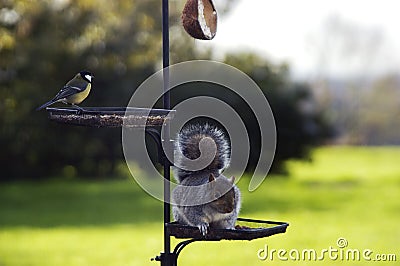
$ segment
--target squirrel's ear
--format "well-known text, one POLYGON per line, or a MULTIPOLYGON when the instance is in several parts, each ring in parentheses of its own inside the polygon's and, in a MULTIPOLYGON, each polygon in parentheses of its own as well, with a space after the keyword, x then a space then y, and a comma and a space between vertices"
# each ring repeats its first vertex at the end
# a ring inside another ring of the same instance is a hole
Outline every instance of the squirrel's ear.
POLYGON ((209 182, 215 181, 215 176, 211 173, 209 177, 209 182))
POLYGON ((234 184, 235 180, 235 178, 233 175, 232 177, 228 179, 231 184, 234 184))

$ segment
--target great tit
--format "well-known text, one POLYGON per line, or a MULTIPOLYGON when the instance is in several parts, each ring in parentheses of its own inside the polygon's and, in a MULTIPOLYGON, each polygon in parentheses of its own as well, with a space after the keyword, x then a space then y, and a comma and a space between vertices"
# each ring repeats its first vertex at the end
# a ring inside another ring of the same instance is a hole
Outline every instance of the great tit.
POLYGON ((72 105, 80 109, 83 109, 76 105, 79 104, 88 96, 91 89, 91 84, 94 76, 89 72, 87 71, 81 71, 63 87, 53 99, 40 106, 35 110, 40 110, 49 106, 57 102, 61 102, 72 105))

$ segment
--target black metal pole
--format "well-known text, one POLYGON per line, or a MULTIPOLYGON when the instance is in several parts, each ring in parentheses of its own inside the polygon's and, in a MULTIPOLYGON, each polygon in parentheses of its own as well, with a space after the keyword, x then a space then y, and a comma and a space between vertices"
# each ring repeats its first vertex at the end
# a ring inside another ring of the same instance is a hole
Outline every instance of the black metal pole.
POLYGON ((168 90, 169 82, 169 72, 168 68, 170 63, 169 60, 169 13, 168 0, 162 0, 162 38, 163 48, 162 46, 163 54, 163 76, 164 86, 163 105, 164 109, 170 109, 170 94, 168 90))
MULTIPOLYGON (((161 257, 161 266, 172 266, 177 264, 174 254, 171 254, 171 246, 170 237, 169 233, 167 229, 167 225, 170 221, 170 163, 168 159, 171 156, 167 156, 167 158, 164 158, 164 192, 164 253, 161 257)), ((169 110, 170 108, 169 78, 169 9, 169 4, 168 0, 162 0, 162 43, 163 65, 163 108, 169 110)), ((165 153, 170 152, 170 132, 168 124, 167 124, 163 131, 164 133, 163 140, 164 138, 164 148, 166 149, 165 153)))

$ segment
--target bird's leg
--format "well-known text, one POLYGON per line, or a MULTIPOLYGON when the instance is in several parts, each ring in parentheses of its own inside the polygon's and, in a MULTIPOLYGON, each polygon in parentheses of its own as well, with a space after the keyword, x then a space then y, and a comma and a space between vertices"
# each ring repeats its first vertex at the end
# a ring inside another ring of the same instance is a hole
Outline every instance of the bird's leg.
POLYGON ((77 115, 78 113, 78 115, 82 114, 82 113, 84 110, 84 108, 80 107, 79 106, 72 103, 70 104, 77 109, 78 109, 77 115))

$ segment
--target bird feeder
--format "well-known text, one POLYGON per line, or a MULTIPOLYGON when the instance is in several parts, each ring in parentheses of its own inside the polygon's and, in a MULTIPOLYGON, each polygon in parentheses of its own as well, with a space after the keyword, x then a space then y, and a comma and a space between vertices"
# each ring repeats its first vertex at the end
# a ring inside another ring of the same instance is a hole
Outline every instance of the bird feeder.
MULTIPOLYGON (((163 109, 120 107, 87 107, 79 109, 71 108, 46 108, 49 114, 49 120, 60 123, 99 128, 112 127, 145 128, 145 132, 149 134, 157 144, 159 152, 159 162, 163 164, 164 186, 164 252, 152 259, 160 262, 162 266, 176 266, 179 255, 183 248, 192 242, 199 241, 242 240, 250 240, 267 237, 277 234, 286 232, 289 223, 238 218, 236 229, 216 229, 210 228, 206 235, 201 234, 198 228, 170 221, 171 212, 170 199, 170 169, 173 164, 167 157, 162 147, 163 142, 171 139, 167 129, 161 138, 160 126, 168 124, 174 116, 175 111, 170 109, 170 95, 168 91, 169 79, 168 67, 169 63, 169 26, 168 19, 169 15, 168 0, 162 0, 162 37, 163 43, 162 47, 163 57, 163 85, 164 89, 163 100, 163 109), (171 252, 171 237, 187 240, 180 242, 171 252)), ((185 28, 192 37, 202 39, 212 39, 216 32, 216 13, 212 0, 188 0, 183 12, 183 23, 185 28), (200 26, 201 32, 196 32, 200 26), (202 11, 204 16, 198 13, 202 11)))

